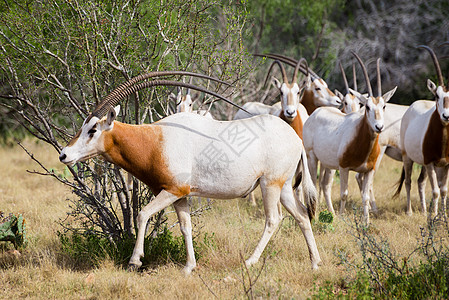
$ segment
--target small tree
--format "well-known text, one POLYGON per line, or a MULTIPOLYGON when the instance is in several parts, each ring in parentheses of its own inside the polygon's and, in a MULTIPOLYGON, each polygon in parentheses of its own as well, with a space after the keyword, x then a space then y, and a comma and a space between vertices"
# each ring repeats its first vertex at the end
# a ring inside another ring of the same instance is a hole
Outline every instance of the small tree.
MULTIPOLYGON (((57 155, 78 129, 91 110, 105 95, 122 82, 142 73, 163 70, 188 70, 213 76, 235 83, 248 72, 246 56, 242 46, 243 26, 246 19, 245 5, 224 4, 219 1, 188 1, 180 0, 158 1, 85 1, 43 0, 39 1, 5 1, 0 4, 0 69, 2 82, 0 86, 0 103, 8 112, 13 112, 18 121, 30 134, 51 145, 57 155)), ((114 243, 133 236, 135 232, 137 215, 140 208, 151 200, 152 193, 134 179, 132 187, 128 184, 125 172, 114 166, 97 159, 67 167, 67 171, 57 174, 30 153, 29 154, 44 170, 38 174, 48 175, 71 187, 78 198, 72 204, 68 220, 62 223, 68 229, 86 231, 106 237, 114 243)), ((127 99, 122 105, 122 120, 129 123, 151 122, 169 114, 168 90, 164 87, 140 92, 127 99)), ((162 221, 162 213, 152 219, 153 230, 157 231, 162 221)), ((198 84, 211 89, 210 83, 204 81, 198 84)), ((214 110, 217 116, 221 115, 220 110, 214 110)))

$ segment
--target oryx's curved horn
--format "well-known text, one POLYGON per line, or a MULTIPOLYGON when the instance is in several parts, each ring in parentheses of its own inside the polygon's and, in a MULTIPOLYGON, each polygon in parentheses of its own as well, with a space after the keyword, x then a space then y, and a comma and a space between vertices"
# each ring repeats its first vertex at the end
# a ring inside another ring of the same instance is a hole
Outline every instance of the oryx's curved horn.
POLYGON ((437 58, 435 53, 432 48, 429 47, 425 45, 420 45, 416 48, 419 48, 427 50, 430 54, 434 63, 435 68, 437 73, 438 79, 438 83, 440 86, 444 86, 444 82, 440 66, 437 58))
MULTIPOLYGON (((295 67, 296 66, 298 61, 295 59, 282 55, 268 53, 270 54, 253 54, 253 56, 262 57, 264 57, 278 60, 287 64, 293 67, 295 67)), ((310 74, 312 78, 316 79, 320 79, 320 76, 319 76, 312 70, 308 67, 306 69, 301 66, 300 66, 299 70, 304 74, 306 75, 308 73, 310 74)))
POLYGON ((292 83, 297 82, 297 77, 299 68, 304 64, 305 66, 305 70, 307 70, 307 74, 304 75, 308 76, 309 75, 308 68, 308 64, 306 59, 305 58, 301 58, 297 63, 295 67, 294 74, 293 73, 292 83))
POLYGON ((266 85, 269 75, 274 65, 278 65, 280 69, 282 74, 283 82, 288 83, 288 80, 286 72, 284 67, 279 60, 275 60, 270 66, 269 71, 268 69, 267 75, 265 79, 264 86, 266 85))
POLYGON ((207 90, 207 89, 190 84, 176 81, 166 80, 153 80, 141 82, 129 87, 125 90, 121 90, 118 94, 117 92, 114 97, 109 99, 111 100, 103 105, 106 107, 101 109, 109 109, 110 106, 114 106, 118 104, 122 100, 132 94, 140 90, 151 87, 158 86, 177 86, 184 87, 200 91, 211 95, 221 99, 234 106, 246 112, 251 115, 253 114, 221 95, 212 91, 207 90))
POLYGON ((373 95, 373 94, 369 78, 366 68, 364 64, 358 55, 353 51, 350 52, 355 56, 361 67, 364 75, 367 88, 369 96, 372 97, 373 95))
MULTIPOLYGON (((449 45, 449 41, 445 41, 447 42, 442 43, 439 47, 447 45, 449 45)), ((447 77, 448 83, 449 86, 449 72, 448 75, 448 79, 447 77)))
POLYGON ((380 60, 382 59, 378 58, 376 63, 377 77, 378 93, 378 97, 381 97, 382 95, 381 81, 380 68, 380 60))
POLYGON ((352 65, 353 73, 353 90, 357 91, 357 85, 356 70, 354 62, 352 65))
POLYGON ((123 83, 116 88, 110 93, 104 97, 91 114, 101 118, 101 117, 105 115, 109 109, 109 102, 113 99, 118 95, 122 93, 130 87, 141 81, 151 78, 155 77, 175 75, 183 75, 192 76, 200 78, 207 79, 228 85, 232 85, 231 84, 216 78, 209 76, 192 72, 182 71, 156 71, 143 74, 139 75, 123 83))
POLYGON ((343 78, 346 90, 346 93, 350 93, 349 88, 348 82, 346 77, 345 72, 342 66, 341 62, 339 62, 340 71, 341 71, 343 78))

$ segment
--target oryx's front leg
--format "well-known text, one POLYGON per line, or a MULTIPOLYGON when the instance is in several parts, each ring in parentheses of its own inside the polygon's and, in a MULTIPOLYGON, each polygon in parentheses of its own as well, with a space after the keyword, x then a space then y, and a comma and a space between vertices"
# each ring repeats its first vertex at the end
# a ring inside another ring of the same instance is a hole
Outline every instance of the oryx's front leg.
POLYGON ((196 260, 195 258, 192 237, 192 230, 190 212, 190 208, 186 198, 182 198, 175 202, 174 205, 178 218, 180 226, 181 233, 183 234, 185 242, 187 258, 186 265, 184 268, 184 273, 188 276, 196 266, 196 260))
POLYGON ((280 221, 279 214, 279 209, 278 205, 280 201, 280 194, 281 190, 280 186, 276 183, 272 184, 266 182, 266 180, 261 180, 261 188, 262 192, 265 215, 266 216, 265 227, 261 238, 253 253, 245 262, 246 266, 250 266, 256 263, 259 259, 262 253, 278 226, 280 221))
POLYGON ((437 175, 433 163, 432 163, 425 165, 429 180, 431 184, 432 194, 432 199, 430 205, 430 209, 429 213, 431 213, 433 207, 433 211, 434 215, 437 215, 438 211, 438 202, 440 194, 440 188, 439 190, 437 175))
POLYGON ((363 210, 364 222, 367 226, 369 223, 369 213, 370 203, 369 205, 370 197, 370 190, 372 181, 374 174, 374 170, 370 170, 372 171, 366 172, 363 176, 362 187, 361 191, 362 197, 362 202, 363 210))
POLYGON ((140 211, 137 220, 138 233, 136 243, 133 252, 132 256, 129 262, 129 268, 132 269, 140 267, 143 263, 139 259, 144 256, 144 241, 146 230, 146 226, 149 218, 160 211, 176 201, 178 197, 164 190, 162 190, 153 200, 140 211))
POLYGON ((446 213, 446 207, 447 187, 447 181, 448 177, 449 165, 448 166, 442 167, 437 167, 436 170, 438 180, 438 184, 440 189, 441 199, 441 210, 445 215, 446 213))
POLYGON ((324 198, 326 202, 328 210, 334 215, 335 215, 335 213, 332 202, 331 195, 331 191, 332 187, 333 177, 335 173, 335 170, 330 170, 332 169, 325 168, 322 174, 322 178, 320 178, 320 181, 322 185, 322 187, 324 198))
POLYGON ((425 167, 421 167, 421 171, 419 177, 417 181, 418 183, 418 191, 421 204, 421 209, 423 214, 426 214, 427 212, 425 194, 426 181, 427 177, 426 169, 425 167))
POLYGON ((340 195, 341 199, 340 208, 340 214, 343 214, 345 209, 345 205, 347 200, 348 194, 348 183, 349 169, 347 168, 341 168, 340 166, 339 170, 340 176, 340 195))

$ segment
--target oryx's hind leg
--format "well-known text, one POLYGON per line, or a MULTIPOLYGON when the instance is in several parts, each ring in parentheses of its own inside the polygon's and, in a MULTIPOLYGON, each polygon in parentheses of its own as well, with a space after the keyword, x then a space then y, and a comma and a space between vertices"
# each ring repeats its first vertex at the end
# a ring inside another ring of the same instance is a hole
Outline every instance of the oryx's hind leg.
MULTIPOLYGON (((278 226, 280 222, 279 213, 279 209, 278 205, 280 197, 280 192, 281 188, 277 182, 268 182, 264 179, 261 179, 260 185, 262 192, 263 202, 266 220, 265 221, 265 227, 261 238, 253 253, 245 262, 246 266, 250 266, 257 263, 262 253, 278 226)), ((291 180, 289 183, 291 187, 291 180)))
MULTIPOLYGON (((411 216, 413 212, 411 202, 410 196, 411 184, 411 177, 412 173, 413 161, 406 156, 404 154, 403 158, 404 178, 404 182, 406 190, 407 203, 406 214, 411 216)), ((423 168, 425 168, 424 165, 423 168)))
POLYGON ((186 252, 187 256, 186 265, 184 268, 184 272, 186 275, 190 274, 192 270, 196 267, 196 260, 195 258, 192 237, 192 230, 190 213, 190 209, 186 198, 182 198, 173 204, 177 214, 180 226, 180 230, 184 237, 186 248, 186 252))
POLYGON ((129 262, 129 268, 133 269, 141 266, 142 264, 140 258, 144 256, 144 241, 146 230, 146 226, 149 218, 163 209, 167 207, 176 201, 179 197, 176 196, 164 190, 162 190, 156 197, 139 212, 137 219, 138 234, 132 256, 129 262))
POLYGON ((300 201, 295 201, 295 199, 291 185, 287 185, 288 181, 282 188, 280 197, 282 205, 286 208, 288 212, 292 215, 298 224, 306 240, 307 246, 309 251, 309 255, 313 269, 317 269, 318 265, 321 261, 320 257, 312 230, 306 206, 300 201))

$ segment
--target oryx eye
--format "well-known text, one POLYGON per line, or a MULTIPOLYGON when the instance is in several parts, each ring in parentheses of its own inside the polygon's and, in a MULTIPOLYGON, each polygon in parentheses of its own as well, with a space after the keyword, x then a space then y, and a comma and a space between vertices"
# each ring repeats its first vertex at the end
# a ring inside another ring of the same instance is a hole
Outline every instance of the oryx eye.
POLYGON ((314 90, 319 91, 321 90, 321 89, 319 87, 314 90))
POLYGON ((385 104, 383 107, 383 110, 385 110, 386 106, 385 104))
POLYGON ((93 128, 89 130, 88 133, 90 138, 92 138, 95 133, 97 130, 94 128, 93 128))

